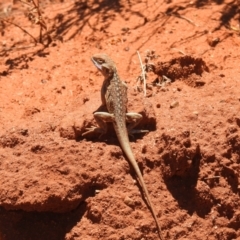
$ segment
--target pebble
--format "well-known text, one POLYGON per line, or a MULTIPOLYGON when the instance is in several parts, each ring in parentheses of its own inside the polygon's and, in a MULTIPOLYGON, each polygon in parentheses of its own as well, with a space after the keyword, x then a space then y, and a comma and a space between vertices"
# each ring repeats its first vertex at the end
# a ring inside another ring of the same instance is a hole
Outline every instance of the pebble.
POLYGON ((174 108, 178 106, 179 106, 179 102, 178 101, 174 101, 170 104, 170 108, 174 108))
POLYGON ((198 116, 199 112, 198 114, 198 111, 194 111, 193 114, 197 116, 198 116))
POLYGON ((129 197, 125 197, 124 199, 124 203, 128 206, 130 207, 134 207, 135 205, 134 201, 132 201, 134 200, 129 197))

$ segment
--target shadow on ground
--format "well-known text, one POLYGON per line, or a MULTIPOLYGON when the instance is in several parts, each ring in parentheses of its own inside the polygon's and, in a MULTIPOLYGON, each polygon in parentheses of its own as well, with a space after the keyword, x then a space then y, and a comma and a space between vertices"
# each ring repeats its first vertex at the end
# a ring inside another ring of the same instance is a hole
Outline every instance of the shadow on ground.
POLYGON ((58 240, 65 239, 65 235, 75 226, 77 222, 81 220, 86 208, 85 204, 80 204, 78 208, 68 213, 41 213, 35 212, 13 211, 7 211, 0 207, 0 239, 3 240, 41 240, 45 239, 58 240))

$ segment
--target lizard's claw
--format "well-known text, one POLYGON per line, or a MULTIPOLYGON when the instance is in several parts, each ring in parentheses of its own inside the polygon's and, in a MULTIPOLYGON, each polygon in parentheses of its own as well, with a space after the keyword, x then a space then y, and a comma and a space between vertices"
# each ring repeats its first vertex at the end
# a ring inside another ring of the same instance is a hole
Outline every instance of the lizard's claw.
POLYGON ((86 128, 87 131, 82 134, 83 137, 90 133, 100 133, 100 135, 99 137, 100 139, 105 132, 102 130, 102 128, 97 127, 93 126, 89 128, 86 128))
POLYGON ((131 139, 135 139, 135 138, 134 134, 145 133, 150 132, 148 130, 144 130, 134 129, 129 130, 128 128, 128 133, 129 137, 133 138, 131 139))
POLYGON ((147 133, 150 131, 148 130, 134 129, 130 129, 132 130, 128 130, 128 134, 131 135, 136 134, 147 133))
POLYGON ((84 136, 90 133, 102 133, 102 130, 100 128, 93 126, 85 129, 88 130, 81 135, 84 136))

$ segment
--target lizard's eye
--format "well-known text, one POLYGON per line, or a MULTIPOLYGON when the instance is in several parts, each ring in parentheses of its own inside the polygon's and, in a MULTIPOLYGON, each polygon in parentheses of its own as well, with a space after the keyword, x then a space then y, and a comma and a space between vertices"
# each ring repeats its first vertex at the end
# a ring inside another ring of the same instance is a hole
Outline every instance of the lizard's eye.
POLYGON ((97 61, 99 64, 103 64, 104 62, 104 60, 102 59, 97 59, 97 61))

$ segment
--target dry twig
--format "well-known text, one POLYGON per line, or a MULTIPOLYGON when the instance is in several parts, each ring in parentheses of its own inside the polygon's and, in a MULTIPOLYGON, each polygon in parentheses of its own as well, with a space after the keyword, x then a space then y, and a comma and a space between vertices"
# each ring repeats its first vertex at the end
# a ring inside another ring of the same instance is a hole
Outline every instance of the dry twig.
POLYGON ((28 35, 34 40, 35 44, 37 44, 37 42, 38 42, 36 38, 29 33, 29 32, 24 29, 19 25, 13 22, 6 19, 1 19, 1 21, 6 22, 15 26, 22 30, 22 31, 28 35))
POLYGON ((15 3, 18 1, 28 6, 29 6, 30 9, 28 10, 27 15, 28 19, 34 24, 36 24, 40 26, 39 33, 39 37, 38 41, 36 37, 35 37, 22 27, 18 24, 13 22, 13 21, 6 18, 1 18, 0 21, 8 23, 13 25, 17 27, 22 30, 22 31, 28 35, 34 40, 35 44, 39 43, 38 42, 42 44, 46 47, 50 44, 52 40, 48 32, 47 26, 43 18, 40 8, 39 4, 39 0, 15 0, 14 3, 15 3), (47 43, 45 44, 44 45, 43 38, 43 33, 44 29, 47 37, 47 43))
MULTIPOLYGON (((22 1, 24 0, 19 0, 19 1, 28 5, 32 7, 32 8, 28 13, 28 17, 30 21, 34 24, 36 24, 40 26, 39 38, 39 42, 43 44, 43 28, 47 33, 47 26, 42 16, 42 14, 40 10, 39 4, 39 0, 36 0, 36 3, 35 0, 30 0, 22 1)), ((48 39, 49 41, 49 38, 48 39)))
POLYGON ((210 177, 204 178, 204 180, 217 179, 221 178, 219 177, 221 176, 212 176, 210 177))
POLYGON ((139 59, 142 72, 141 76, 140 76, 137 78, 143 80, 144 90, 144 98, 146 95, 146 70, 143 65, 142 62, 141 57, 139 51, 137 51, 138 57, 139 59))

